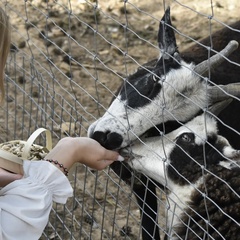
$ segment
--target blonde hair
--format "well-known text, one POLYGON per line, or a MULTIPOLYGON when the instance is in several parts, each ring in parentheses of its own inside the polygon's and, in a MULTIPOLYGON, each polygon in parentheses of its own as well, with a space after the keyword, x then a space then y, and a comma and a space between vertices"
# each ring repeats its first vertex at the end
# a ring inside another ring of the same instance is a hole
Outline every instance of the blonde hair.
POLYGON ((0 89, 1 95, 0 100, 2 101, 4 97, 5 92, 4 89, 4 70, 6 63, 10 47, 11 38, 10 25, 9 19, 4 10, 0 7, 0 89))

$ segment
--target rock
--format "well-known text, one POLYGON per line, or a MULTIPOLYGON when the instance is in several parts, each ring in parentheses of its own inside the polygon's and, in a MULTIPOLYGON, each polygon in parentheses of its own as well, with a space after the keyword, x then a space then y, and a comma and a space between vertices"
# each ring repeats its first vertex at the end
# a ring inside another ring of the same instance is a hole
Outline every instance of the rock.
POLYGON ((26 46, 26 42, 25 41, 21 41, 18 45, 19 48, 24 48, 26 46))

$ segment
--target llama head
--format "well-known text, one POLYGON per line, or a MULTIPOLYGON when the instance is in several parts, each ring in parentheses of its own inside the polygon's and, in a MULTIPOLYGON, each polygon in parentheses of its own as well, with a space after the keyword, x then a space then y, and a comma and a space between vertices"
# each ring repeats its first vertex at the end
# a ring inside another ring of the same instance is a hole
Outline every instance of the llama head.
POLYGON ((172 28, 170 17, 170 9, 168 8, 159 24, 158 43, 160 50, 160 55, 155 65, 151 67, 143 67, 137 70, 137 72, 127 78, 123 84, 118 95, 104 115, 89 127, 88 136, 97 140, 100 144, 109 149, 118 149, 128 145, 139 136, 151 128, 157 125, 172 121, 186 122, 191 119, 202 109, 227 96, 226 92, 235 95, 239 94, 239 85, 229 91, 229 86, 209 86, 209 79, 203 77, 209 69, 216 66, 222 62, 231 52, 235 50, 238 44, 234 41, 218 54, 196 66, 194 63, 187 63, 180 56, 178 51, 173 26, 172 28))
MULTIPOLYGON (((160 136, 147 138, 143 137, 133 142, 131 146, 122 150, 121 154, 124 155, 132 169, 145 174, 155 180, 159 183, 170 188, 171 189, 173 185, 185 185, 190 183, 194 183, 199 180, 203 173, 203 169, 211 171, 211 168, 217 165, 227 168, 231 168, 235 166, 236 160, 240 158, 240 151, 232 148, 227 139, 218 134, 217 121, 211 114, 204 113, 196 117, 177 129, 167 134, 160 136)), ((213 106, 213 107, 223 107, 222 102, 213 106)))

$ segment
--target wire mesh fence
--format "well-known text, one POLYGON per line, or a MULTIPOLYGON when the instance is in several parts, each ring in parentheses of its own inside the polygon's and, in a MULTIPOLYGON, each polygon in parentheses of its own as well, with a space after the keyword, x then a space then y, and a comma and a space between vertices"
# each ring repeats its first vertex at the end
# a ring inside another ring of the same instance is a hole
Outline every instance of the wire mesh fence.
MULTIPOLYGON (((177 44, 180 50, 184 50, 201 39, 226 26, 238 21, 239 5, 238 1, 210 1, 204 0, 201 4, 197 1, 153 1, 141 2, 137 0, 131 1, 99 1, 69 0, 49 1, 37 0, 27 1, 1 0, 1 7, 5 9, 11 20, 12 26, 12 45, 6 68, 6 99, 0 110, 3 117, 1 121, 1 142, 5 142, 15 139, 27 139, 32 132, 40 127, 45 127, 52 132, 54 145, 63 136, 87 136, 88 127, 106 112, 113 98, 116 98, 118 88, 125 82, 127 77, 144 64, 159 57, 159 51, 157 36, 159 22, 164 13, 165 6, 171 5, 172 21, 176 31, 177 44)), ((158 206, 156 214, 159 218, 153 231, 148 233, 143 239, 154 239, 155 233, 159 228, 162 240, 168 231, 166 212, 169 208, 168 190, 157 186, 155 181, 148 177, 143 177, 134 172, 128 181, 124 181, 110 168, 100 172, 92 170, 83 165, 78 165, 75 170, 70 180, 74 190, 74 197, 68 200, 66 205, 54 205, 46 228, 41 239, 141 239, 143 225, 141 215, 142 207, 149 204, 147 192, 143 193, 142 205, 140 206, 133 190, 138 183, 146 189, 148 185, 157 187, 156 198, 158 206)), ((215 239, 205 233, 204 239, 215 239)), ((239 29, 231 29, 235 34, 239 29)), ((44 137, 38 141, 44 142, 44 137)), ((240 65, 236 65, 237 72, 240 65)), ((225 239, 223 236, 216 239, 225 239)))

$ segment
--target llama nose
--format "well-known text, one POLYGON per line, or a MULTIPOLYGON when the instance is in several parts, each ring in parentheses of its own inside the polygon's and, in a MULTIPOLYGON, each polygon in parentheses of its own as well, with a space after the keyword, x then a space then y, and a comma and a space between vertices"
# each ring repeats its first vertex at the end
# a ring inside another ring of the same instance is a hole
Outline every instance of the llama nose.
POLYGON ((123 141, 123 138, 120 134, 113 132, 106 131, 108 132, 95 131, 91 137, 92 138, 99 142, 102 146, 110 150, 116 149, 120 147, 123 141))

